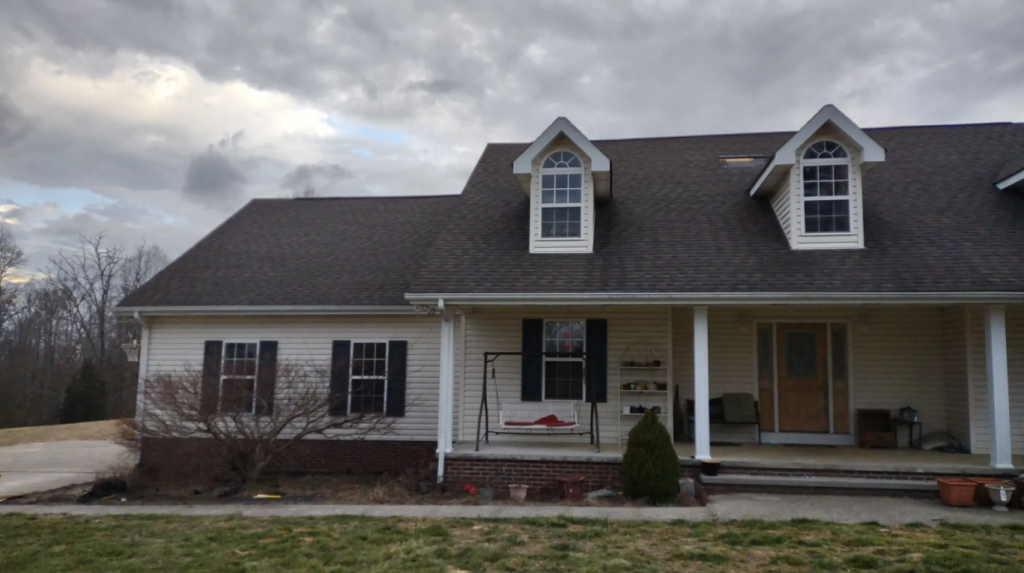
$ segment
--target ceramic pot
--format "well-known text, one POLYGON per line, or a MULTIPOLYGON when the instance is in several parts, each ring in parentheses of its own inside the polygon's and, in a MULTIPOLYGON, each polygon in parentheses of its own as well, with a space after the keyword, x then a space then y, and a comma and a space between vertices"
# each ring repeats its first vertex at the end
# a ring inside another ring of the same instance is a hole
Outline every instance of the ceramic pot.
POLYGON ((527 493, 529 486, 524 484, 509 484, 510 498, 514 501, 521 502, 525 501, 527 493))
POLYGON ((1003 512, 1009 511, 1007 507, 1012 498, 1015 488, 1013 485, 1005 484, 986 484, 985 486, 988 491, 989 496, 993 504, 993 510, 1003 512))

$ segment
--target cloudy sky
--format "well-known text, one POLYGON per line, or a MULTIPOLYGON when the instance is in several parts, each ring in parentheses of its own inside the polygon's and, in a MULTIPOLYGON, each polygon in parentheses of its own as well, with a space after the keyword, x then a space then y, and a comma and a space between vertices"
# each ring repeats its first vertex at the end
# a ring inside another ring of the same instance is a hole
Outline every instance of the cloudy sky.
POLYGON ((30 258, 26 272, 41 268, 53 251, 101 230, 119 242, 157 244, 175 257, 251 197, 280 197, 312 186, 321 195, 392 195, 457 193, 487 141, 526 141, 535 137, 557 116, 566 115, 591 138, 608 138, 796 129, 825 103, 834 103, 862 126, 1024 120, 1024 1, 836 1, 508 1, 152 0, 0 0, 0 219, 12 226, 30 258))

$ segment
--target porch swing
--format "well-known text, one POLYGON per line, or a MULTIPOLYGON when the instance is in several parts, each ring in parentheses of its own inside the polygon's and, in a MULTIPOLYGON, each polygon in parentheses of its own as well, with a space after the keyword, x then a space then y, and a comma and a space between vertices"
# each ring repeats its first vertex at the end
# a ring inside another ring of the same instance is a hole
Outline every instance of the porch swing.
MULTIPOLYGON (((477 452, 482 438, 487 444, 491 435, 556 436, 589 435, 598 452, 600 451, 600 439, 597 403, 594 398, 594 392, 589 392, 590 416, 590 428, 583 431, 579 417, 580 400, 570 401, 522 402, 509 403, 502 401, 497 381, 495 361, 502 356, 524 356, 524 352, 484 352, 483 379, 475 448, 477 452), (490 424, 490 411, 487 385, 489 372, 498 409, 499 429, 492 430, 490 424)), ((574 353, 573 356, 582 358, 586 372, 586 358, 584 353, 574 353)), ((565 356, 564 354, 541 353, 545 356, 565 356)))

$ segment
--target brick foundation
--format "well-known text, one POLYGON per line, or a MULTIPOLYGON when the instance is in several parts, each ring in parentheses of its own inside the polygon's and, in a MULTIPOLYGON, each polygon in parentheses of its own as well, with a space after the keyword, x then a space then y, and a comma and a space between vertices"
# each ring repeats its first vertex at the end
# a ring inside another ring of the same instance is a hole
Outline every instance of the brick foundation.
MULTIPOLYGON (((583 488, 588 491, 608 487, 615 489, 622 487, 619 475, 620 462, 616 460, 601 461, 523 460, 489 459, 482 457, 446 458, 444 481, 451 487, 461 488, 465 483, 503 488, 511 484, 528 484, 532 491, 539 491, 543 493, 555 493, 559 489, 555 477, 581 475, 587 477, 583 488)), ((695 476, 698 471, 697 467, 681 467, 683 476, 695 476)))
MULTIPOLYGON (((269 473, 343 473, 362 474, 380 472, 400 473, 409 468, 422 469, 434 462, 436 446, 435 442, 376 440, 315 440, 309 439, 292 445, 271 465, 269 473)), ((190 478, 202 481, 216 478, 228 474, 228 468, 217 458, 211 440, 197 438, 193 439, 147 439, 143 441, 139 468, 147 478, 156 480, 190 478)))

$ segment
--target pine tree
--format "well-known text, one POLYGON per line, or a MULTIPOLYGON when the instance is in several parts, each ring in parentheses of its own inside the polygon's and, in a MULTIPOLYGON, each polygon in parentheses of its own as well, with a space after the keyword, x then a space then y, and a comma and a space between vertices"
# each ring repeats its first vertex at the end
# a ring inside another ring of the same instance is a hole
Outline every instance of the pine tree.
POLYGON ((105 383, 91 360, 84 360, 80 369, 67 388, 60 416, 60 423, 72 423, 102 420, 106 418, 106 392, 105 383))
POLYGON ((664 503, 672 500, 677 496, 680 471, 680 462, 667 430, 653 411, 648 411, 645 415, 629 433, 626 452, 624 454, 620 472, 626 496, 635 499, 646 499, 651 503, 664 503))

